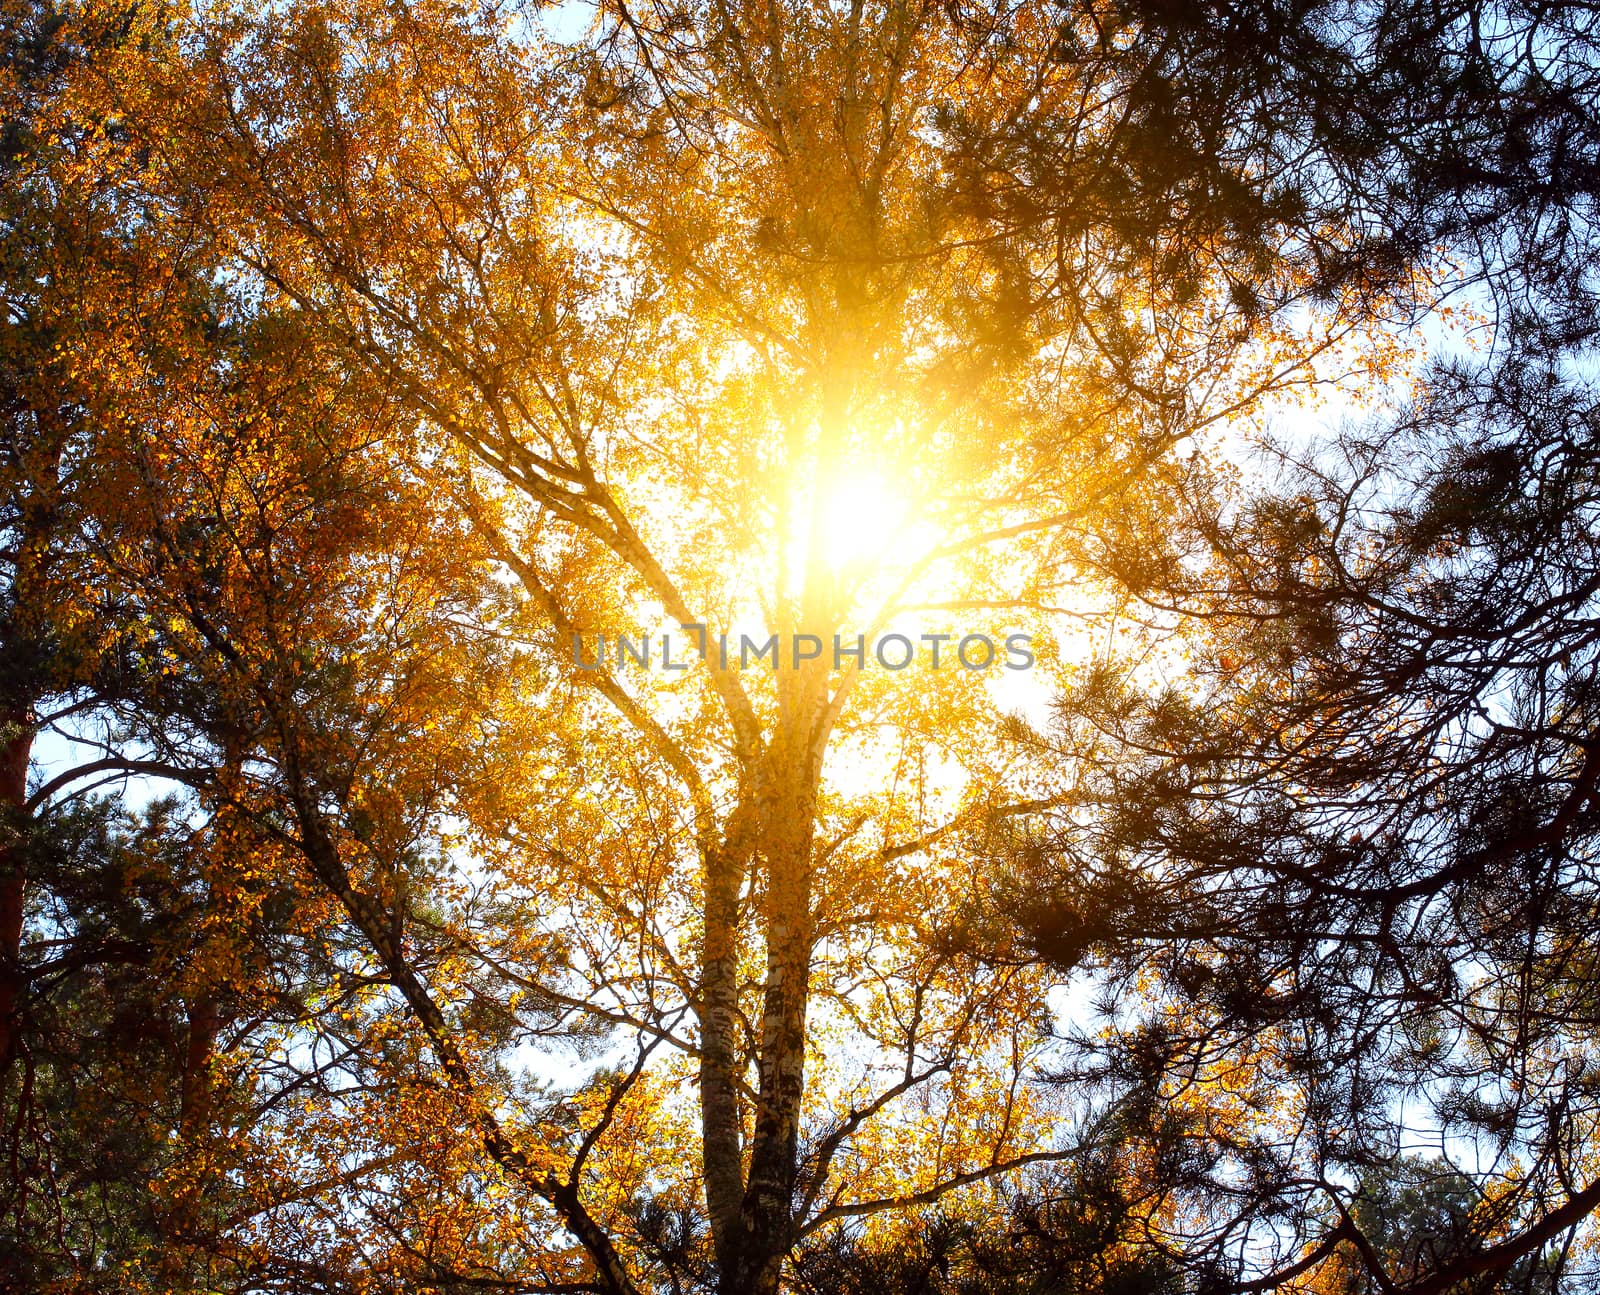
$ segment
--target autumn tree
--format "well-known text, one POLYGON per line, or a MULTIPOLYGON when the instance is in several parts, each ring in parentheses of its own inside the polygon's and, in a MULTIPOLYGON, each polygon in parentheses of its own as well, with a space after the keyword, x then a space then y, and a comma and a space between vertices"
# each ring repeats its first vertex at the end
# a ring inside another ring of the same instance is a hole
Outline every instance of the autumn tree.
MULTIPOLYGON (((396 405, 327 362, 330 352, 292 318, 244 310, 183 264, 101 280, 94 298, 104 309, 63 362, 92 377, 86 411, 100 431, 79 470, 88 509, 70 532, 97 618, 115 626, 116 690, 96 694, 95 728, 76 740, 104 747, 103 758, 44 776, 31 791, 35 819, 19 853, 28 863, 21 1074, 15 1092, 15 1280, 73 1289, 235 1289, 288 1284, 330 1289, 410 1276, 366 1246, 367 1271, 352 1275, 350 1255, 318 1250, 309 1217, 347 1207, 381 1174, 363 1205, 371 1217, 442 1219, 413 1207, 409 1175, 439 1167, 457 1111, 441 1109, 381 990, 394 974, 370 965, 389 928, 330 929, 329 907, 387 886, 434 895, 436 856, 408 832, 436 813, 452 680, 473 691, 496 674, 475 650, 483 632, 451 633, 489 587, 475 554, 425 508, 427 478, 400 449, 396 405), (337 825, 371 856, 358 882, 297 847, 288 824, 327 825, 319 809, 330 796, 350 811, 337 825), (131 825, 118 805, 83 800, 107 772, 190 793, 131 825), (132 1151, 96 1136, 108 1117, 132 1151)), ((480 1027, 503 1043, 492 1007, 480 1027)))
POLYGON ((3 263, 7 311, 4 323, 4 493, 0 523, 5 538, 1 644, 4 655, 4 699, 0 703, 0 801, 7 821, 0 828, 0 1065, 8 1068, 14 1056, 25 873, 17 847, 28 817, 28 768, 42 702, 70 696, 86 675, 74 610, 63 605, 71 571, 63 512, 71 506, 70 473, 62 468, 78 425, 78 394, 58 364, 56 350, 66 308, 58 289, 63 269, 104 231, 103 217, 82 194, 49 183, 61 153, 42 138, 64 64, 75 55, 72 41, 59 39, 61 24, 45 9, 29 5, 7 6, 4 14, 5 180, 3 263))
MULTIPOLYGON (((169 29, 142 12, 22 6, 7 11, 6 376, 0 630, 10 769, 0 854, 4 882, 0 1083, 5 1173, 0 1178, 0 1284, 9 1289, 188 1290, 301 1280, 337 1289, 339 1272, 255 1231, 263 1213, 306 1211, 319 1192, 294 1174, 299 1137, 281 1139, 281 1113, 310 1094, 359 1090, 366 1037, 352 1028, 368 982, 338 941, 315 938, 328 897, 296 888, 272 854, 279 805, 250 794, 261 694, 293 671, 305 695, 303 644, 326 642, 337 598, 378 606, 371 537, 384 518, 421 516, 414 476, 350 471, 373 462, 371 425, 395 410, 335 365, 302 326, 219 288, 204 244, 182 238, 136 190, 141 160, 92 87, 112 57, 159 57, 169 29), (254 710, 214 674, 226 632, 250 638, 254 710)), ((333 1170, 320 1192, 344 1192, 368 1170, 360 1159, 333 1170)), ((385 531, 381 572, 402 570, 406 541, 385 531)), ((429 557, 463 589, 480 584, 429 557)), ((359 706, 352 700, 336 712, 347 728, 359 706)), ((402 620, 408 590, 391 589, 402 620)))
POLYGON ((0 1085, 5 1173, 0 1189, 1 1280, 16 1289, 84 1279, 112 1255, 157 1246, 161 1223, 147 1184, 166 1158, 166 1133, 205 1093, 212 1015, 192 978, 174 974, 170 959, 189 943, 180 895, 190 887, 177 864, 184 836, 166 812, 132 815, 80 798, 139 765, 138 757, 89 742, 51 750, 45 772, 28 775, 39 737, 59 743, 61 730, 125 692, 125 618, 97 586, 89 536, 98 498, 91 464, 104 446, 92 391, 70 361, 76 341, 97 324, 96 283, 138 265, 137 237, 116 206, 117 168, 105 164, 113 143, 63 106, 71 78, 126 39, 127 26, 115 20, 78 24, 48 5, 7 5, 3 13, 4 195, 0 224, 0 275, 7 309, 0 325, 0 481, 0 744, 5 772, 0 787, 0 1085))
MULTIPOLYGON (((1497 90, 1418 69, 1427 40, 1476 27, 1328 5, 1263 20, 1153 6, 608 4, 578 10, 352 3, 133 11, 135 39, 74 81, 76 111, 127 145, 117 210, 140 227, 146 273, 97 284, 69 355, 99 428, 88 566, 139 634, 113 753, 183 782, 220 832, 226 896, 282 894, 270 933, 245 922, 226 948, 273 952, 242 981, 287 980, 272 1029, 232 1031, 219 1057, 261 1095, 228 1129, 226 1165, 251 1198, 191 1238, 234 1286, 777 1291, 790 1261, 801 1284, 904 1266, 919 1219, 944 1218, 958 1239, 1011 1217, 1021 1254, 976 1248, 977 1280, 1178 1282, 1183 1219, 1166 1177, 1190 1127, 1277 1119, 1269 1068, 1242 1098, 1212 1069, 1162 1118, 1159 1085, 1066 1083, 1053 994, 1081 959, 967 936, 1003 927, 984 909, 1015 861, 1062 860, 1070 830, 1138 821, 1092 780, 1115 761, 1005 718, 1004 672, 950 661, 966 636, 1030 632, 1042 673, 1077 688, 1068 719, 1092 726, 1104 695, 1076 627, 1183 583, 1198 504, 1228 496, 1218 442, 1250 414, 1337 375, 1388 376, 1402 349, 1391 331, 1434 299, 1437 239, 1409 211, 1449 167, 1394 170, 1397 153, 1497 90), (1003 1195, 1059 1171, 1066 1195, 1100 1192, 1108 1214, 1003 1195), (921 656, 904 675, 873 651, 894 630, 921 656), (1419 82, 1433 91, 1427 123, 1396 115, 1419 82), (1391 97, 1352 107, 1374 65, 1391 97), (743 642, 775 636, 778 659, 749 661, 743 642), (648 634, 652 669, 621 659, 648 634)), ((1110 1053, 1124 1075, 1166 1055, 1127 1021, 1110 1053)), ((1119 872, 1097 921, 1142 891, 1119 872)))

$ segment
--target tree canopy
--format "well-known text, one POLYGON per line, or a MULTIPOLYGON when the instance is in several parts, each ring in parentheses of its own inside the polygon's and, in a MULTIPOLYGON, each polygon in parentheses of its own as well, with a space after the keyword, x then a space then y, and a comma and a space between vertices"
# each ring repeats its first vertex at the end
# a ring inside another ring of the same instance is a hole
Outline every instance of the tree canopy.
POLYGON ((4 1280, 34 1290, 677 1292, 1549 1291, 1581 1288, 1600 1198, 1593 1029, 1596 607, 1593 208, 1600 171, 1595 17, 1584 5, 795 2, 115 4, 6 0, 0 565, 0 1091, 5 1093, 4 1280))

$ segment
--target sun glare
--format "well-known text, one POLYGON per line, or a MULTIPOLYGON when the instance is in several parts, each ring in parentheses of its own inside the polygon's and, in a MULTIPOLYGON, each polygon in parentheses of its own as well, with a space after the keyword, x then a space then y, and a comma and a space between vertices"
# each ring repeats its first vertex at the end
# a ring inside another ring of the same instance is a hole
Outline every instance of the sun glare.
POLYGON ((819 515, 823 533, 822 553, 831 569, 841 571, 858 566, 880 563, 892 557, 896 548, 904 539, 909 510, 906 499, 887 478, 874 474, 850 476, 838 482, 826 493, 819 515))

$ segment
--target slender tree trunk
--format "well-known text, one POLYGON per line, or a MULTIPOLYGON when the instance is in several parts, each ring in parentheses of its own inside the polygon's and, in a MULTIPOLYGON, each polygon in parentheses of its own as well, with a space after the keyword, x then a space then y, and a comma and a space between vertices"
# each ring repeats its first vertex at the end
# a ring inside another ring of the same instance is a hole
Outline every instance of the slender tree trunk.
POLYGON ((722 1295, 773 1295, 793 1238, 811 958, 814 939, 811 862, 820 765, 815 756, 816 723, 826 694, 826 674, 810 669, 791 682, 772 743, 763 759, 758 789, 740 805, 723 851, 708 862, 703 955, 701 1089, 704 1174, 722 1295), (761 916, 766 952, 756 1064, 756 1108, 748 1146, 743 1143, 739 1103, 741 1059, 737 1029, 738 900, 747 856, 765 871, 764 904, 761 916))
POLYGON ((211 1065, 215 1052, 215 1044, 223 1023, 220 1005, 214 996, 206 994, 189 1005, 188 1012, 188 1030, 184 1059, 180 1122, 187 1131, 199 1131, 210 1120, 213 1089, 211 1065))
POLYGON ((742 1213, 744 1190, 742 1131, 740 1114, 737 979, 739 931, 739 898, 747 866, 750 805, 746 800, 734 813, 723 842, 707 852, 702 975, 699 1014, 701 1040, 700 1077, 703 1173, 714 1247, 720 1271, 727 1275, 739 1267, 744 1244, 742 1213))
POLYGON ((34 735, 30 716, 23 710, 10 710, 0 716, 0 1074, 8 1068, 15 1052, 18 1014, 23 986, 23 972, 20 954, 26 879, 22 831, 27 819, 27 774, 34 735))
POLYGON ((809 980, 814 935, 811 908, 811 856, 816 788, 801 759, 775 793, 768 828, 768 880, 765 919, 767 950, 758 1070, 759 1090, 743 1214, 750 1241, 746 1273, 737 1295, 768 1295, 775 1290, 791 1243, 804 1072, 809 980))
MULTIPOLYGON (((11 581, 11 613, 0 627, 0 675, 0 709, 0 1076, 6 1073, 15 1055, 24 981, 20 947, 26 894, 25 834, 32 816, 27 805, 27 777, 37 723, 36 708, 49 687, 36 671, 47 618, 43 597, 56 523, 57 479, 65 430, 46 414, 34 413, 42 433, 37 455, 20 452, 23 478, 19 483, 20 534, 11 581)), ((21 407, 7 411, 13 418, 22 414, 21 407)))
MULTIPOLYGON (((775 1295, 794 1239, 800 1129, 805 1087, 806 1030, 815 929, 812 908, 814 839, 823 754, 828 739, 831 661, 821 654, 802 663, 797 656, 786 671, 779 662, 777 721, 763 758, 756 797, 755 864, 765 869, 764 907, 761 916, 766 952, 756 1064, 757 1098, 737 1225, 733 1224, 728 1196, 734 1172, 743 1173, 736 1122, 730 1137, 708 1117, 723 1114, 724 1090, 706 1085, 707 1063, 702 1060, 705 1176, 719 1271, 719 1295, 775 1295)), ((737 914, 707 876, 707 1005, 716 986, 715 1021, 720 1027, 726 1013, 726 1033, 718 1033, 715 1071, 721 1080, 723 1039, 731 1042, 736 1009, 737 914)), ((835 590, 826 572, 822 518, 813 501, 804 581, 792 623, 777 626, 786 633, 807 632, 826 644, 836 620, 835 590)), ((824 426, 837 430, 847 426, 852 379, 847 364, 834 371, 823 392, 824 426)), ((733 882, 733 903, 742 878, 733 882)), ((856 341, 844 353, 860 349, 856 341)))
POLYGON ((200 1172, 185 1174, 183 1188, 157 1216, 164 1249, 158 1266, 163 1280, 176 1288, 182 1283, 186 1270, 194 1263, 201 1238, 210 1232, 202 1211, 212 1182, 212 1167, 206 1162, 205 1133, 212 1116, 213 1096, 211 1065, 222 1023, 220 1004, 208 993, 195 999, 187 1008, 188 1029, 182 1053, 179 1125, 189 1144, 188 1155, 201 1157, 200 1172))

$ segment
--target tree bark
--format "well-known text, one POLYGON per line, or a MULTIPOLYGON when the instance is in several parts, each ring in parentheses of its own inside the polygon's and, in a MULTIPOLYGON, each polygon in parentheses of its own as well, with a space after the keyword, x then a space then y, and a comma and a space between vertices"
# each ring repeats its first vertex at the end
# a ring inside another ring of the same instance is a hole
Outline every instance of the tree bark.
POLYGON ((759 1089, 743 1215, 749 1240, 747 1263, 736 1295, 768 1295, 776 1290, 783 1263, 793 1239, 793 1217, 804 1072, 809 980, 814 931, 811 909, 811 857, 816 787, 803 768, 791 768, 786 783, 774 794, 767 855, 769 871, 765 920, 767 949, 758 1071, 759 1089))
POLYGON ((704 1173, 718 1266, 720 1295, 774 1295, 794 1239, 799 1137, 805 1077, 806 1022, 814 931, 812 908, 812 851, 820 772, 819 726, 826 711, 828 675, 810 664, 780 683, 779 718, 771 744, 761 758, 758 786, 743 800, 727 835, 730 846, 707 872, 703 976, 701 1085, 704 1173), (760 918, 766 951, 756 1058, 756 1107, 748 1146, 742 1145, 738 1100, 741 1075, 735 1031, 737 1019, 738 896, 743 881, 747 834, 753 837, 752 863, 764 869, 764 903, 760 918), (753 831, 745 826, 745 815, 754 813, 753 831))
POLYGON ((708 1210, 719 1271, 726 1274, 738 1267, 744 1244, 742 1214, 744 1186, 740 1100, 737 981, 740 894, 747 868, 751 806, 747 799, 735 810, 722 842, 707 851, 705 863, 704 933, 701 959, 702 981, 698 1014, 701 1039, 699 1072, 702 1132, 702 1162, 708 1210))
POLYGON ((187 1009, 188 1027, 183 1067, 180 1122, 185 1131, 201 1130, 210 1120, 213 1089, 211 1066, 215 1052, 215 1045, 223 1023, 220 1004, 214 996, 206 994, 196 999, 187 1009))

